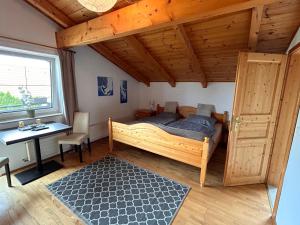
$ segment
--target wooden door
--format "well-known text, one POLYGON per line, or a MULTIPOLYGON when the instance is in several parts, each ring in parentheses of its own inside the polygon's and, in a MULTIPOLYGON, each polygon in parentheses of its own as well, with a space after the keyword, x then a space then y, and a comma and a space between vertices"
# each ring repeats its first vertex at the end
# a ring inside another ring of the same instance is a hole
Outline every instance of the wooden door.
POLYGON ((285 55, 254 53, 240 53, 239 57, 233 113, 230 127, 228 148, 224 179, 224 185, 236 185, 260 183, 265 183, 274 133, 281 94, 284 80, 287 57, 285 55))

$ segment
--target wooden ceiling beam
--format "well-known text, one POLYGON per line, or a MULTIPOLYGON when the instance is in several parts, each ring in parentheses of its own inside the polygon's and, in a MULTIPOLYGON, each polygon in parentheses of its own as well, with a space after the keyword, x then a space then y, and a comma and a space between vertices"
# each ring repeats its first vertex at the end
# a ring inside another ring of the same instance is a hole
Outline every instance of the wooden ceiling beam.
POLYGON ((95 43, 116 38, 127 36, 142 32, 153 30, 159 28, 166 27, 193 21, 205 19, 236 12, 253 8, 261 5, 270 4, 281 0, 208 0, 204 1, 184 0, 159 0, 141 0, 141 1, 126 7, 114 11, 77 25, 61 31, 57 32, 57 44, 59 48, 70 47, 87 44, 95 43))
POLYGON ((139 81, 144 83, 145 85, 150 86, 150 80, 142 75, 135 69, 133 67, 129 66, 129 64, 125 62, 116 55, 108 48, 101 43, 96 43, 89 46, 92 48, 96 51, 102 55, 110 61, 129 74, 134 78, 139 81))
POLYGON ((126 41, 133 49, 145 63, 149 65, 149 67, 154 68, 157 72, 159 74, 165 79, 166 79, 171 86, 174 87, 176 86, 176 82, 174 77, 166 71, 164 67, 158 62, 144 46, 135 36, 131 35, 124 38, 126 41))
POLYGON ((257 6, 252 9, 252 13, 251 20, 249 36, 248 45, 248 49, 251 51, 255 52, 256 50, 258 40, 258 36, 262 20, 264 6, 257 6))
MULTIPOLYGON (((77 24, 61 11, 54 6, 49 2, 46 0, 25 0, 26 2, 35 8, 55 22, 61 26, 61 27, 66 28, 72 26, 77 24)), ((145 83, 148 87, 150 84, 150 80, 138 72, 135 68, 131 67, 125 62, 117 56, 114 54, 107 48, 102 44, 98 43, 99 44, 88 45, 100 54, 126 72, 139 82, 145 83)))
POLYGON ((190 61, 192 66, 193 72, 199 75, 200 75, 200 77, 201 83, 203 88, 207 88, 207 79, 205 74, 200 64, 200 63, 199 59, 195 53, 194 49, 190 40, 188 37, 188 36, 183 25, 181 23, 179 26, 178 24, 175 28, 177 35, 181 41, 184 45, 187 53, 187 57, 188 57, 190 61))

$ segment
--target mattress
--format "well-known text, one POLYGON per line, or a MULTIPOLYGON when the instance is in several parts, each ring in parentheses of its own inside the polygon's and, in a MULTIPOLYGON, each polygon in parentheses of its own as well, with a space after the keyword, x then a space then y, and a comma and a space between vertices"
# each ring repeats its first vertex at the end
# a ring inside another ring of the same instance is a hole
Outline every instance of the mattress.
POLYGON ((222 124, 218 123, 216 123, 214 127, 215 128, 213 133, 210 133, 208 136, 208 133, 201 131, 196 131, 184 129, 176 127, 172 127, 168 125, 157 125, 158 127, 167 132, 171 134, 175 135, 192 139, 196 140, 203 141, 205 137, 207 137, 211 138, 212 141, 217 144, 220 140, 222 131, 222 124))
POLYGON ((221 138, 222 128, 222 123, 216 123, 213 127, 209 128, 200 124, 199 123, 198 118, 194 118, 178 119, 179 115, 175 113, 162 113, 158 115, 150 117, 143 118, 139 120, 133 121, 126 124, 149 123, 158 127, 163 130, 171 134, 192 139, 196 140, 203 141, 205 137, 210 138, 214 144, 218 144, 221 138), (195 124, 195 119, 197 120, 195 124))

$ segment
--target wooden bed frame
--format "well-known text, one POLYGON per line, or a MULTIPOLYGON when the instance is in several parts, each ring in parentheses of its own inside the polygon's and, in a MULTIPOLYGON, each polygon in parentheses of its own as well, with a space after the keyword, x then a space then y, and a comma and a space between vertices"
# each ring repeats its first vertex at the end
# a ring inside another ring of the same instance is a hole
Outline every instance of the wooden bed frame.
MULTIPOLYGON (((113 121, 110 117, 108 122, 109 136, 109 149, 111 153, 113 150, 113 140, 127 144, 138 148, 170 158, 196 167, 201 168, 200 177, 200 184, 202 188, 205 183, 207 164, 217 145, 207 137, 205 137, 204 141, 200 141, 170 134, 163 130, 149 123, 140 123, 129 125, 113 121)), ((196 107, 182 106, 178 107, 178 111, 181 116, 185 118, 191 114, 196 114, 196 107)), ((225 124, 227 120, 227 111, 222 114, 218 113, 212 113, 212 117, 216 118, 218 122, 225 124)))

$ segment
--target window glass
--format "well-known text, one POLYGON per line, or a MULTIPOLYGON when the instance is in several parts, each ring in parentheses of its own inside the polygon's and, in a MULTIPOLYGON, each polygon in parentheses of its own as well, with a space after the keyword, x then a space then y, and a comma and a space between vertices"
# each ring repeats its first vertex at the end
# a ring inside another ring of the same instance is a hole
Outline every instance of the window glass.
POLYGON ((8 112, 23 111, 31 109, 44 109, 53 107, 53 98, 52 71, 54 60, 40 57, 31 57, 29 56, 5 54, 0 52, 0 113, 8 112))

